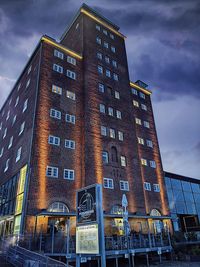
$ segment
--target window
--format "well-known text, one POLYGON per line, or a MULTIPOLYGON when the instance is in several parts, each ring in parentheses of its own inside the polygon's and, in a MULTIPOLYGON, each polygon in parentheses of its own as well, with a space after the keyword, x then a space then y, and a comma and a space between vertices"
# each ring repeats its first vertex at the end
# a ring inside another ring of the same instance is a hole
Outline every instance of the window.
POLYGON ((21 135, 23 133, 25 126, 25 122, 23 122, 20 127, 19 135, 21 135))
POLYGON ((13 118, 12 124, 13 126, 16 120, 17 116, 16 114, 13 118))
POLYGON ((6 122, 9 118, 10 116, 10 109, 7 113, 6 122))
POLYGON ((103 29, 103 33, 106 35, 108 35, 108 34, 107 30, 103 29))
POLYGON ((66 93, 66 97, 72 100, 75 100, 76 98, 76 96, 74 92, 70 91, 67 90, 66 93))
POLYGON ((105 178, 103 179, 104 181, 104 188, 113 189, 114 188, 113 179, 109 178, 105 178))
POLYGON ((114 111, 112 107, 108 107, 108 113, 110 116, 114 116, 114 111))
POLYGON ((153 188, 154 192, 160 192, 160 188, 159 184, 153 184, 153 188))
POLYGON ((129 182, 127 181, 120 180, 120 190, 125 191, 129 191, 129 182))
POLYGON ((28 104, 28 99, 26 99, 24 103, 22 112, 24 113, 26 111, 28 104))
POLYGON ((60 144, 60 138, 52 135, 49 135, 48 140, 48 142, 49 144, 59 146, 60 144))
POLYGON ((141 104, 141 108, 146 111, 147 111, 147 106, 145 104, 141 104))
POLYGON ((17 90, 18 92, 21 87, 21 82, 18 86, 17 90))
POLYGON ((67 62, 73 65, 76 65, 76 59, 70 56, 67 56, 67 62))
POLYGON ((108 156, 108 152, 104 151, 102 153, 102 160, 104 164, 107 164, 109 161, 108 156))
POLYGON ((3 155, 4 147, 2 147, 0 153, 0 159, 3 155))
POLYGON ((138 138, 138 143, 144 145, 144 139, 139 137, 138 138))
POLYGON ((117 68, 117 62, 114 60, 112 60, 112 63, 113 67, 117 68))
POLYGON ((107 86, 107 92, 111 97, 113 94, 113 89, 111 87, 107 86))
POLYGON ((101 44, 101 38, 97 37, 96 38, 97 45, 98 44, 102 45, 101 44))
POLYGON ((74 170, 72 169, 64 169, 64 179, 73 180, 74 180, 74 170))
POLYGON ((144 127, 149 128, 150 128, 150 126, 149 122, 145 121, 144 122, 144 127))
POLYGON ((66 114, 66 122, 72 123, 75 124, 75 115, 66 114))
POLYGON ((98 52, 97 53, 97 58, 101 60, 102 60, 103 56, 102 57, 102 53, 98 52))
POLYGON ((50 117, 58 119, 61 119, 61 112, 57 110, 54 109, 50 109, 50 117))
POLYGON ((121 111, 117 110, 116 111, 116 116, 118 119, 122 119, 122 116, 121 111))
POLYGON ((19 95, 16 99, 15 103, 15 107, 18 105, 19 101, 19 95))
POLYGON ((98 64, 98 68, 96 69, 98 69, 98 73, 101 74, 103 74, 103 67, 99 65, 98 64))
POLYGON ((59 65, 55 64, 53 64, 53 70, 60 73, 63 73, 63 67, 59 65))
POLYGON ((148 191, 151 191, 151 184, 147 182, 144 182, 144 189, 148 191))
POLYGON ((22 147, 20 147, 17 151, 16 157, 15 161, 18 162, 20 160, 21 156, 22 147))
POLYGON ((112 162, 118 162, 118 157, 117 148, 114 146, 112 146, 111 149, 111 158, 112 162))
POLYGON ((110 129, 110 136, 111 138, 115 138, 115 130, 111 128, 110 129))
POLYGON ((150 167, 155 168, 156 168, 156 163, 157 162, 153 161, 148 162, 150 163, 150 167))
POLYGON ((110 33, 110 38, 113 39, 114 39, 114 35, 110 33))
POLYGON ((120 80, 119 79, 117 74, 113 73, 113 79, 116 81, 120 80))
POLYGON ((118 91, 115 91, 115 97, 116 99, 120 99, 120 95, 118 91))
POLYGON ((116 48, 113 46, 111 46, 111 50, 114 54, 116 52, 116 48))
POLYGON ((99 25, 96 25, 96 28, 99 32, 101 29, 99 25))
POLYGON ((12 97, 9 101, 9 105, 11 105, 12 101, 12 97))
POLYGON ((132 94, 137 95, 138 95, 138 91, 134 88, 131 88, 131 90, 132 94))
POLYGON ((104 46, 107 50, 109 46, 107 42, 104 41, 104 46))
POLYGON ((99 93, 100 92, 104 93, 105 92, 105 88, 103 84, 99 83, 98 86, 99 93))
POLYGON ((146 142, 147 146, 153 148, 153 142, 150 140, 146 140, 146 142))
POLYGON ((30 79, 29 79, 26 84, 26 88, 28 88, 30 84, 30 79))
POLYGON ((147 161, 146 159, 142 158, 141 159, 141 164, 145 166, 148 166, 147 161))
POLYGON ((64 54, 61 52, 55 49, 54 52, 54 56, 62 59, 64 58, 64 54))
POLYGON ((52 92, 56 93, 60 95, 62 95, 62 88, 55 85, 52 85, 52 92))
POLYGON ((6 164, 4 170, 5 173, 7 171, 9 167, 9 163, 10 159, 7 159, 6 164))
POLYGON ((48 207, 47 211, 55 213, 56 212, 67 213, 69 212, 69 208, 64 203, 60 202, 54 202, 48 207))
POLYGON ((126 157, 125 156, 121 156, 120 158, 121 164, 122 167, 126 167, 126 157))
POLYGON ((100 110, 101 113, 105 113, 105 105, 104 104, 100 104, 99 106, 100 110))
POLYGON ((135 118, 135 120, 136 124, 137 124, 141 125, 142 123, 141 124, 141 119, 137 118, 135 118))
POLYGON ((46 176, 56 178, 58 178, 58 168, 57 167, 47 166, 46 172, 46 176))
POLYGON ((3 140, 6 136, 7 134, 7 128, 5 128, 3 136, 3 140))
POLYGON ((67 69, 66 76, 74 80, 76 80, 76 73, 72 71, 68 70, 67 69))
POLYGON ((3 125, 1 121, 0 126, 0 131, 2 129, 2 125, 3 125))
POLYGON ((13 135, 10 139, 8 147, 8 149, 12 147, 13 141, 13 135))
POLYGON ((101 135, 106 136, 107 134, 107 128, 105 126, 101 126, 101 135))
POLYGON ((144 99, 145 99, 145 94, 141 92, 140 91, 139 96, 144 99))
POLYGON ((111 77, 111 74, 110 70, 106 69, 106 77, 110 77, 109 78, 111 77))
POLYGON ((75 149, 75 141, 73 140, 69 140, 65 139, 65 148, 74 149, 75 149))
POLYGON ((27 74, 29 75, 31 71, 32 67, 32 65, 30 65, 30 68, 29 66, 27 74))
POLYGON ((110 58, 107 56, 105 56, 105 61, 108 65, 110 62, 110 58))
POLYGON ((139 105, 138 101, 133 100, 133 104, 135 107, 139 107, 139 105))
POLYGON ((121 142, 122 141, 124 140, 123 133, 124 132, 118 131, 118 138, 121 142))

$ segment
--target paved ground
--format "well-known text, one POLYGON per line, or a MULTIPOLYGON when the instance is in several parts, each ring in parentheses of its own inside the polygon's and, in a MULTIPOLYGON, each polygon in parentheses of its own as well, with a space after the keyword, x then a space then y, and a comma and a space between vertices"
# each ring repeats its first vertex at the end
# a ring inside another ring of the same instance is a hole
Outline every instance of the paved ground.
MULTIPOLYGON (((150 264, 150 267, 157 267, 155 266, 160 267, 200 267, 200 262, 185 262, 179 261, 175 261, 173 262, 164 262, 160 264, 158 263, 150 264)), ((136 267, 146 267, 147 265, 142 264, 141 266, 140 264, 138 265, 138 264, 134 266, 136 267)))

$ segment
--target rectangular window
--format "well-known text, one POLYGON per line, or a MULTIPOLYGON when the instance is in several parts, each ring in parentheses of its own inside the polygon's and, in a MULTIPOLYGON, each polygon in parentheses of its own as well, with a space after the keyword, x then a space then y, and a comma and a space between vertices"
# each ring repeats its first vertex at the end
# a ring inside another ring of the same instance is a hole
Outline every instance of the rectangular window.
POLYGON ((10 109, 7 113, 6 122, 9 118, 10 116, 10 109))
POLYGON ((101 38, 97 37, 96 38, 96 43, 101 45, 101 38))
POLYGON ((67 69, 66 76, 74 80, 76 80, 76 73, 72 71, 68 70, 67 69))
POLYGON ((102 60, 103 56, 102 57, 102 53, 98 52, 97 53, 97 58, 101 60, 102 60))
POLYGON ((104 46, 107 50, 109 46, 107 42, 104 41, 104 46))
POLYGON ((76 59, 70 56, 67 56, 67 62, 73 65, 76 65, 76 59))
POLYGON ((122 115, 121 111, 117 110, 116 111, 116 116, 118 119, 122 119, 122 115))
POLYGON ((153 142, 150 140, 146 140, 146 142, 147 146, 153 148, 153 142))
POLYGON ((58 168, 57 167, 47 166, 46 172, 46 176, 54 178, 58 178, 58 168))
POLYGON ((114 73, 113 74, 113 79, 116 81, 120 80, 119 79, 118 75, 114 73))
POLYGON ((76 96, 74 92, 70 91, 67 90, 66 93, 66 97, 72 100, 75 100, 76 98, 76 96))
POLYGON ((26 84, 26 88, 28 88, 30 84, 30 79, 29 79, 26 84))
POLYGON ((18 92, 21 87, 21 82, 18 86, 17 90, 18 92))
POLYGON ((2 128, 2 121, 0 124, 0 131, 2 128))
POLYGON ((60 138, 52 135, 49 135, 48 139, 48 143, 52 145, 60 146, 60 138))
POLYGON ((10 139, 8 147, 8 149, 12 147, 13 141, 13 135, 10 139))
POLYGON ((120 190, 125 191, 129 191, 129 182, 127 181, 120 180, 120 190))
POLYGON ((138 101, 133 100, 133 104, 135 107, 139 107, 139 105, 138 101))
POLYGON ((118 132, 118 139, 121 141, 125 140, 124 139, 123 132, 119 131, 118 132))
POLYGON ((150 167, 155 168, 156 168, 156 162, 154 161, 149 161, 150 165, 150 167))
POLYGON ((149 122, 145 121, 144 122, 144 127, 149 128, 150 128, 150 126, 149 122))
POLYGON ((138 138, 138 143, 144 145, 144 139, 139 137, 138 138))
POLYGON ((53 70, 60 73, 63 73, 63 67, 59 65, 55 64, 53 64, 53 70))
POLYGON ((139 96, 144 99, 145 99, 145 94, 141 92, 140 91, 139 96))
POLYGON ((7 128, 5 128, 3 136, 3 140, 6 136, 7 134, 7 128))
POLYGON ((74 149, 75 149, 75 141, 73 140, 69 140, 65 139, 65 148, 74 149))
POLYGON ((106 136, 107 136, 107 128, 105 126, 101 126, 101 135, 106 136))
POLYGON ((0 159, 3 155, 4 147, 2 147, 0 153, 0 159))
POLYGON ((101 113, 105 113, 105 105, 104 104, 100 104, 99 107, 101 113))
POLYGON ((114 40, 114 35, 110 33, 110 38, 114 40))
POLYGON ((113 46, 111 46, 111 50, 114 54, 116 52, 116 48, 113 46))
POLYGON ((22 147, 20 147, 17 151, 17 153, 15 161, 18 162, 20 160, 21 156, 22 147))
POLYGON ((132 94, 137 95, 138 95, 138 91, 134 88, 131 88, 131 90, 132 94))
POLYGON ((137 118, 135 118, 135 120, 136 124, 137 124, 141 125, 142 123, 141 124, 141 119, 137 118))
POLYGON ((100 92, 104 93, 105 92, 105 88, 103 84, 99 83, 98 86, 99 93, 100 92))
POLYGON ((12 124, 13 126, 16 121, 17 116, 16 114, 13 118, 12 124))
POLYGON ((64 58, 64 54, 61 52, 55 49, 54 52, 54 56, 59 58, 62 59, 64 58))
POLYGON ((121 156, 120 158, 121 164, 122 167, 126 167, 126 157, 125 156, 121 156))
POLYGON ((120 95, 118 91, 115 91, 115 97, 116 99, 120 99, 120 95))
POLYGON ((74 180, 74 170, 72 169, 64 169, 64 179, 73 180, 74 180))
POLYGON ((117 68, 117 62, 114 60, 112 60, 112 63, 113 67, 117 68))
POLYGON ((66 122, 68 122, 74 124, 75 124, 75 115, 66 114, 66 122))
POLYGON ((99 25, 96 25, 96 28, 99 32, 101 29, 99 25))
POLYGON ((56 93, 60 95, 62 95, 62 88, 55 85, 52 85, 52 92, 56 93))
POLYGON ((6 162, 5 169, 4 167, 4 172, 6 172, 8 170, 9 166, 10 159, 9 158, 6 162))
POLYGON ((106 69, 106 77, 110 77, 109 78, 111 77, 111 74, 110 70, 106 69))
POLYGON ((19 101, 19 95, 16 99, 15 106, 16 107, 18 105, 19 101))
POLYGON ((29 75, 31 71, 32 67, 32 65, 30 65, 29 69, 28 67, 27 75, 29 75))
POLYGON ((110 129, 110 137, 114 139, 115 137, 115 130, 111 128, 110 129))
POLYGON ((107 30, 103 29, 103 33, 106 35, 108 35, 108 34, 107 30))
POLYGON ((97 69, 99 74, 103 74, 103 67, 99 65, 98 65, 97 69))
POLYGON ((141 104, 141 108, 146 111, 147 111, 147 106, 145 104, 141 104))
POLYGON ((102 154, 102 160, 104 164, 107 164, 109 162, 108 153, 109 152, 103 151, 102 154))
POLYGON ((61 112, 57 110, 54 109, 50 109, 50 117, 58 119, 61 119, 61 112))
POLYGON ((23 133, 25 126, 25 122, 23 122, 20 127, 19 135, 21 135, 23 133))
POLYGON ((28 99, 26 99, 24 103, 22 112, 24 113, 26 110, 28 106, 28 99))
POLYGON ((153 188, 154 192, 160 192, 160 188, 159 184, 153 184, 153 188))
POLYGON ((113 116, 114 116, 114 111, 112 107, 108 107, 108 115, 113 116))
POLYGON ((103 179, 104 181, 104 188, 113 189, 114 187, 113 179, 109 178, 105 178, 103 179))
POLYGON ((105 56, 105 61, 108 65, 110 62, 110 58, 107 56, 105 56))
POLYGON ((147 191, 151 191, 151 184, 147 182, 144 182, 144 189, 147 191))
POLYGON ((147 160, 143 158, 141 158, 141 164, 145 166, 148 166, 147 160))

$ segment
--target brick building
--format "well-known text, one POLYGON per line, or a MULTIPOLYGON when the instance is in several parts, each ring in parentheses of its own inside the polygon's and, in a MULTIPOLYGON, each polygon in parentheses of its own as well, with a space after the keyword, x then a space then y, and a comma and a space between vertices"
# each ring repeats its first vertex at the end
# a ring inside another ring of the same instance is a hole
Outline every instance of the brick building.
POLYGON ((80 9, 72 22, 62 36, 59 42, 47 36, 42 37, 2 108, 0 114, 0 194, 1 234, 37 231, 47 231, 50 224, 55 223, 63 225, 68 217, 75 224, 75 192, 79 188, 96 183, 103 184, 103 202, 106 234, 121 234, 121 200, 124 192, 128 199, 129 222, 131 229, 136 231, 149 229, 158 231, 167 224, 170 225, 168 205, 166 197, 162 166, 151 101, 151 91, 147 89, 147 85, 140 81, 130 83, 125 46, 125 36, 119 31, 119 27, 84 4, 80 9))

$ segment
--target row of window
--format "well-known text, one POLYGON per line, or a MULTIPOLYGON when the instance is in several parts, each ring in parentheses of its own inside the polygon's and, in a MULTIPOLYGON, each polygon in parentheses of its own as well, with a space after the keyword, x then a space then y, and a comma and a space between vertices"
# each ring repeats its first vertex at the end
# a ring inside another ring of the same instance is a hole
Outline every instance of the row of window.
MULTIPOLYGON (((144 127, 149 128, 150 128, 150 123, 147 121, 143 121, 143 123, 144 127)), ((135 120, 136 124, 141 125, 142 125, 142 123, 141 119, 137 118, 135 118, 135 120)))
MULTIPOLYGON (((60 146, 60 137, 54 136, 53 135, 49 135, 48 139, 48 143, 52 145, 60 146)), ((75 149, 75 142, 76 141, 72 140, 65 139, 65 147, 71 149, 75 149)))
MULTIPOLYGON (((104 164, 108 164, 109 162, 109 156, 107 151, 103 151, 102 154, 102 161, 104 164)), ((122 167, 126 167, 127 165, 126 161, 126 157, 124 156, 120 156, 120 163, 122 167)), ((113 153, 112 151, 111 160, 113 162, 118 162, 117 153, 118 152, 113 153)))
POLYGON ((153 160, 149 160, 149 164, 148 165, 148 160, 143 158, 141 158, 141 164, 145 166, 149 166, 153 168, 156 168, 156 162, 153 160))
MULTIPOLYGON (((139 137, 136 139, 138 139, 138 143, 142 145, 145 145, 145 140, 143 138, 139 137)), ((153 148, 153 142, 150 140, 146 139, 146 145, 149 147, 153 148)))
MULTIPOLYGON (((144 182, 144 189, 148 191, 151 191, 151 184, 148 182, 144 182)), ((156 192, 160 192, 160 188, 159 184, 153 184, 153 191, 156 192)))
POLYGON ((120 99, 120 94, 119 92, 115 90, 113 94, 113 89, 111 87, 107 86, 103 85, 105 84, 99 83, 98 84, 98 91, 102 93, 105 93, 105 89, 109 95, 115 95, 113 96, 117 99, 120 99))
MULTIPOLYGON (((116 138, 116 130, 111 128, 108 128, 104 126, 101 126, 101 135, 104 136, 108 136, 114 139, 116 138)), ((118 135, 118 138, 121 142, 122 140, 123 142, 124 138, 123 132, 119 131, 117 131, 118 135)))
MULTIPOLYGON (((52 92, 57 94, 62 95, 62 93, 63 89, 60 87, 56 85, 52 85, 52 92)), ((67 90, 66 91, 66 97, 72 100, 76 100, 76 96, 74 92, 67 90)))
MULTIPOLYGON (((22 147, 20 147, 17 151, 15 161, 16 163, 20 160, 22 152, 22 147)), ((8 172, 7 171, 9 168, 10 163, 10 159, 11 158, 7 159, 4 170, 4 172, 8 172)))
POLYGON ((109 45, 109 43, 105 41, 103 41, 98 35, 96 38, 96 43, 100 45, 103 45, 104 48, 109 49, 110 47, 110 51, 114 53, 116 53, 116 49, 113 45, 109 45))
MULTIPOLYGON (((108 107, 107 112, 109 116, 115 116, 119 119, 122 119, 122 115, 121 111, 117 110, 115 112, 114 110, 112 107, 108 107)), ((99 107, 100 112, 106 114, 106 108, 104 104, 100 104, 99 107)))
POLYGON ((119 81, 119 77, 118 74, 114 73, 112 74, 110 70, 106 69, 104 70, 102 66, 100 65, 98 65, 97 68, 98 73, 102 75, 103 75, 105 71, 105 76, 109 78, 114 77, 112 78, 116 81, 119 81))
POLYGON ((145 94, 141 92, 138 92, 138 90, 134 88, 131 88, 132 95, 133 94, 137 96, 138 96, 139 94, 140 98, 145 99, 145 94))
POLYGON ((97 52, 97 57, 99 60, 103 60, 104 58, 105 63, 110 64, 112 64, 113 67, 117 68, 117 62, 115 60, 111 60, 110 57, 106 56, 102 56, 104 55, 100 52, 97 52))
MULTIPOLYGON (((19 137, 23 132, 25 127, 25 122, 23 122, 20 126, 19 133, 18 132, 19 137)), ((7 135, 7 128, 5 128, 3 135, 3 140, 7 135)), ((0 154, 1 156, 1 152, 0 154)), ((12 137, 11 136, 11 138, 12 138, 12 137)))
MULTIPOLYGON (((58 178, 59 170, 58 172, 58 167, 48 166, 47 165, 46 171, 46 175, 47 177, 58 178)), ((74 174, 74 170, 72 169, 64 169, 63 176, 64 179, 73 180, 74 180, 75 176, 74 174)))
POLYGON ((140 108, 144 110, 147 111, 147 106, 146 105, 142 103, 139 105, 139 102, 135 100, 133 100, 133 106, 139 108, 140 105, 142 107, 140 108))
MULTIPOLYGON (((63 60, 64 58, 64 53, 61 52, 55 49, 54 52, 54 56, 59 58, 63 60)), ((76 59, 70 56, 67 56, 67 62, 73 65, 76 65, 76 59)))
POLYGON ((114 39, 114 35, 106 30, 106 29, 103 28, 102 30, 101 28, 101 26, 97 24, 96 26, 96 30, 101 31, 101 29, 104 35, 105 34, 107 36, 109 36, 113 41, 114 39))
MULTIPOLYGON (((76 73, 75 72, 68 69, 66 71, 66 76, 74 80, 76 80, 76 73)), ((63 73, 63 67, 57 64, 53 64, 53 70, 60 73, 63 73)))

